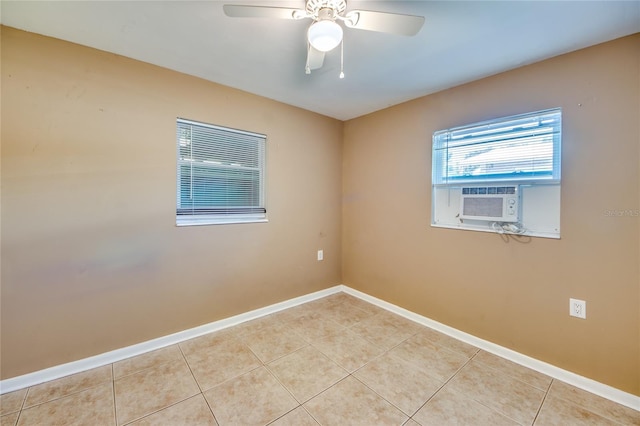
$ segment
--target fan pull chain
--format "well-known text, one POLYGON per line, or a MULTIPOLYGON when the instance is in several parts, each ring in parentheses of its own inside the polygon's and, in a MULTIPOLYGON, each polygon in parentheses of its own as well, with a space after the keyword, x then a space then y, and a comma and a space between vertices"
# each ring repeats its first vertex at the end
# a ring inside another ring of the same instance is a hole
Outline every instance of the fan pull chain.
POLYGON ((344 61, 344 37, 341 42, 341 67, 339 77, 341 79, 345 78, 344 77, 344 73, 343 69, 344 69, 343 65, 344 61))
POLYGON ((309 42, 307 44, 307 56, 305 68, 305 74, 311 74, 310 66, 309 63, 309 59, 311 46, 309 42))

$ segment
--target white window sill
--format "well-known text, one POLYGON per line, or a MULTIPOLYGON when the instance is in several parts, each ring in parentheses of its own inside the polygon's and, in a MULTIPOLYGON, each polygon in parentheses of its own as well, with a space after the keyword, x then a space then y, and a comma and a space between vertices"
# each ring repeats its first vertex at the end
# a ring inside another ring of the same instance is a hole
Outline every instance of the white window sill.
POLYGON ((176 226, 180 227, 187 226, 221 225, 228 224, 255 223, 267 223, 268 219, 264 215, 256 216, 252 216, 247 216, 214 217, 209 216, 193 217, 176 217, 176 226))
POLYGON ((516 237, 535 237, 556 239, 560 239, 560 232, 551 232, 530 231, 528 230, 521 234, 509 233, 508 232, 502 233, 497 232, 496 230, 491 228, 490 223, 484 226, 465 224, 445 224, 431 223, 431 227, 438 228, 458 229, 461 230, 494 233, 501 235, 512 235, 516 237))

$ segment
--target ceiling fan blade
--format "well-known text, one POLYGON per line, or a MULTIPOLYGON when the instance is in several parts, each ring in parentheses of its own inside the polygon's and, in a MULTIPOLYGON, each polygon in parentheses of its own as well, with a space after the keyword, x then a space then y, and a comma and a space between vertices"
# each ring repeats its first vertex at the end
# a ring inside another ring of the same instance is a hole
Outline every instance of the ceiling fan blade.
POLYGON ((309 69, 312 70, 322 68, 325 56, 325 53, 318 50, 309 45, 307 61, 308 61, 309 69))
POLYGON ((418 33, 423 26, 425 18, 421 16, 398 14, 371 11, 357 10, 348 12, 345 16, 344 22, 347 27, 367 30, 408 36, 412 36, 418 33))
POLYGON ((228 17, 253 18, 265 18, 288 19, 299 19, 307 14, 304 10, 288 8, 260 6, 238 5, 225 4, 223 7, 224 12, 228 17))

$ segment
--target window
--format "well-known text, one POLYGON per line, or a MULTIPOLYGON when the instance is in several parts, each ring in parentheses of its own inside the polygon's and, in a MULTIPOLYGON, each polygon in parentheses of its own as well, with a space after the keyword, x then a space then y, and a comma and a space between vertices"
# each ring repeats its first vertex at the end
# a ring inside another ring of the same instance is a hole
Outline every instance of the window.
POLYGON ((264 200, 265 135, 216 126, 183 119, 177 119, 177 200, 176 221, 177 225, 197 225, 227 223, 266 221, 266 210, 264 200))
POLYGON ((433 136, 433 185, 444 184, 505 181, 560 181, 561 115, 560 108, 489 121, 436 132, 433 136))
POLYGON ((482 122, 439 131, 433 133, 432 158, 432 226, 508 234, 554 238, 560 238, 561 143, 562 124, 561 109, 557 108, 482 122))

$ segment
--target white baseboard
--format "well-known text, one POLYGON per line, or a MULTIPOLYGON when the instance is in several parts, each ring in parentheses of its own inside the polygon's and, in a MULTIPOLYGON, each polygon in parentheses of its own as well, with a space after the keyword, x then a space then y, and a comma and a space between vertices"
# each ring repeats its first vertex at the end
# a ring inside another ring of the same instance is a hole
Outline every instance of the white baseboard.
POLYGON ((579 388, 636 410, 640 411, 640 397, 634 395, 527 356, 448 326, 344 285, 338 285, 333 287, 207 324, 155 339, 87 358, 56 366, 20 376, 0 381, 0 395, 105 365, 181 342, 258 318, 342 291, 401 316, 489 352, 579 388))
POLYGON ((522 354, 512 350, 461 331, 410 311, 343 285, 340 290, 418 323, 491 353, 579 388, 633 409, 640 411, 640 397, 620 390, 596 381, 522 354))
POLYGON ((314 300, 342 291, 343 286, 340 285, 291 299, 231 317, 151 340, 94 356, 52 367, 31 373, 0 381, 0 394, 25 388, 80 372, 110 364, 130 357, 142 354, 236 325, 314 300))

